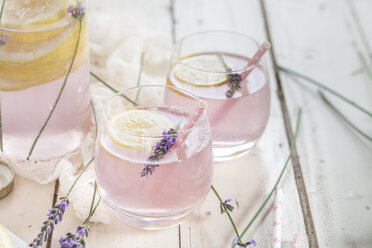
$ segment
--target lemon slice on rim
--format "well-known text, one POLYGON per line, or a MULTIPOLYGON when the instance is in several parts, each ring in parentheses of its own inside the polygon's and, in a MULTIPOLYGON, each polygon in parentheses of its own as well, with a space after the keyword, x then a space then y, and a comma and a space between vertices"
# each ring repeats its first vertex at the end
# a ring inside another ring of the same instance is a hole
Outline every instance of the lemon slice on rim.
MULTIPOLYGON (((202 87, 207 87, 216 86, 227 82, 228 78, 226 74, 226 68, 217 55, 213 54, 204 54, 202 55, 198 55, 182 59, 182 64, 178 64, 173 68, 174 76, 182 82, 190 84, 195 86, 202 87)), ((225 61, 229 67, 234 68, 228 61, 225 61)))
POLYGON ((161 136, 163 131, 170 128, 174 127, 174 123, 168 118, 155 112, 147 110, 135 109, 131 109, 116 114, 110 117, 109 120, 111 127, 108 127, 108 133, 111 139, 117 144, 125 148, 142 149, 146 149, 153 146, 158 140, 151 139, 138 136, 161 136))
POLYGON ((0 247, 3 248, 12 248, 13 246, 12 241, 11 243, 10 237, 6 229, 1 225, 0 226, 0 247))

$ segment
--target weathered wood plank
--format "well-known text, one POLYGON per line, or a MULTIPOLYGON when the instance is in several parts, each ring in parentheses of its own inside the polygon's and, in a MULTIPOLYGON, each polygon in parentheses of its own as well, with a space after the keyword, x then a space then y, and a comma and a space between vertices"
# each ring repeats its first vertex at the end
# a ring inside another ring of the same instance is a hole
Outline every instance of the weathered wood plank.
MULTIPOLYGON (((304 110, 302 133, 299 139, 298 150, 307 188, 309 193, 309 198, 320 246, 339 247, 369 247, 372 241, 371 236, 372 214, 369 209, 372 203, 371 182, 369 178, 372 168, 370 162, 372 158, 371 145, 350 130, 322 101, 318 96, 314 87, 309 86, 304 83, 296 84, 295 80, 283 74, 281 78, 288 107, 292 120, 296 113, 298 106, 302 106, 304 110)), ((282 1, 266 0, 270 30, 279 64, 289 67, 320 80, 328 86, 356 101, 366 108, 372 109, 371 92, 372 88, 364 75, 354 73, 360 69, 360 63, 354 46, 363 47, 360 37, 347 5, 345 1, 296 1, 288 0, 282 1)), ((365 131, 370 132, 371 122, 369 118, 342 102, 330 96, 340 109, 365 131)))
MULTIPOLYGON (((288 146, 279 103, 276 93, 276 84, 272 65, 269 56, 265 56, 268 60, 272 91, 271 117, 265 132, 258 146, 249 154, 242 158, 227 162, 215 164, 214 185, 223 197, 236 199, 239 203, 239 208, 233 213, 233 217, 236 221, 240 231, 248 223, 274 183, 280 171, 288 152, 288 146)), ((266 40, 264 24, 260 9, 259 1, 200 1, 196 0, 190 1, 180 1, 175 1, 175 34, 177 38, 193 32, 207 30, 231 30, 247 34, 260 41, 266 40)), ((190 221, 181 226, 182 247, 228 247, 234 235, 233 230, 226 216, 220 215, 218 199, 211 192, 206 201, 190 221)), ((299 233, 302 237, 306 247, 306 237, 302 214, 299 202, 297 190, 294 181, 293 172, 291 168, 281 184, 284 188, 285 196, 283 219, 283 245, 288 245, 294 234, 299 233)), ((247 237, 253 236, 261 247, 271 247, 272 213, 270 206, 266 208, 261 218, 248 232, 247 237)))
POLYGON ((47 218, 46 215, 52 203, 54 188, 54 182, 46 185, 42 185, 22 177, 16 176, 15 179, 14 190, 7 196, 0 200, 0 224, 4 226, 27 243, 31 243, 40 231, 41 224, 47 218))

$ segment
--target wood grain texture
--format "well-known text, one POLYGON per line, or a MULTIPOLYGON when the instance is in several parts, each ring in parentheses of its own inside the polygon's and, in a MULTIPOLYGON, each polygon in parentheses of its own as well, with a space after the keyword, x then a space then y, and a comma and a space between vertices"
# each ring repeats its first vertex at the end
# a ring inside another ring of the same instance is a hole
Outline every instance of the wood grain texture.
MULTIPOLYGON (((371 232, 372 214, 370 208, 372 202, 371 183, 369 178, 372 168, 370 161, 372 161, 371 145, 348 128, 322 101, 318 96, 315 88, 290 77, 282 74, 283 87, 290 114, 293 122, 298 106, 302 106, 304 110, 303 128, 297 146, 303 170, 320 247, 371 247, 371 232)), ((363 74, 354 74, 361 66, 354 46, 362 47, 363 43, 353 19, 346 1, 300 1, 286 0, 282 1, 266 0, 270 30, 272 35, 278 63, 303 73, 321 81, 328 86, 349 97, 368 109, 372 109, 371 90, 371 85, 363 74)), ((366 116, 359 113, 343 102, 329 96, 345 114, 356 122, 362 129, 370 132, 371 120, 366 116)))

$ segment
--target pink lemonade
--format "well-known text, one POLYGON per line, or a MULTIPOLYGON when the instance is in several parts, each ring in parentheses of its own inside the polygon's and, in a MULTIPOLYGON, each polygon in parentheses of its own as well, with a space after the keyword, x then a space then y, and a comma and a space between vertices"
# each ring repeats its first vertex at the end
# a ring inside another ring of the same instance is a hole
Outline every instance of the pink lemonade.
MULTIPOLYGON (((182 81, 174 74, 174 68, 180 63, 174 63, 168 77, 167 84, 186 90, 197 95, 202 99, 207 102, 207 113, 211 129, 215 159, 218 161, 231 156, 239 155, 252 148, 262 134, 266 126, 268 120, 270 109, 270 87, 267 73, 262 65, 254 67, 247 77, 242 79, 241 84, 242 90, 236 91, 232 98, 227 98, 225 94, 230 87, 227 80, 217 85, 207 86, 202 86, 182 81)), ((241 70, 248 64, 249 58, 232 54, 214 53, 206 53, 202 54, 194 54, 184 59, 200 56, 220 56, 230 65, 237 70, 241 70)), ((166 102, 170 104, 173 102, 181 100, 177 94, 168 94, 166 102)), ((182 66, 182 70, 190 70, 187 66, 182 66)))
MULTIPOLYGON (((68 2, 61 0, 41 2, 37 1, 25 1, 13 0, 5 5, 0 33, 8 34, 8 42, 0 47, 0 95, 4 153, 23 159, 27 157, 34 141, 47 118, 56 100, 61 88, 74 54, 79 30, 79 22, 67 13, 68 2), (25 17, 18 17, 18 11, 25 11, 25 17), (19 3, 23 6, 23 10, 18 8, 19 3), (43 11, 39 13, 41 6, 37 5, 42 4, 43 11)), ((34 160, 46 160, 60 157, 77 149, 80 145, 90 126, 89 62, 88 57, 88 45, 86 25, 85 19, 82 24, 80 35, 80 41, 73 67, 55 111, 37 143, 30 158, 34 160)))
MULTIPOLYGON (((161 140, 161 136, 144 140, 138 138, 135 142, 151 143, 152 145, 136 149, 132 147, 126 148, 114 141, 108 132, 107 125, 101 126, 98 140, 96 145, 95 166, 100 195, 109 207, 113 209, 115 214, 126 222, 135 226, 147 229, 155 229, 174 226, 178 224, 194 209, 200 205, 210 189, 213 170, 213 159, 208 124, 204 121, 192 129, 185 141, 184 146, 172 146, 171 151, 158 161, 152 162, 148 161, 155 144, 161 140), (152 175, 140 177, 145 164, 158 164, 152 175)), ((150 111, 166 117, 174 123, 179 123, 181 128, 191 113, 178 108, 166 106, 166 107, 138 107, 134 109, 150 111)), ((170 129, 164 125, 163 129, 170 129)))

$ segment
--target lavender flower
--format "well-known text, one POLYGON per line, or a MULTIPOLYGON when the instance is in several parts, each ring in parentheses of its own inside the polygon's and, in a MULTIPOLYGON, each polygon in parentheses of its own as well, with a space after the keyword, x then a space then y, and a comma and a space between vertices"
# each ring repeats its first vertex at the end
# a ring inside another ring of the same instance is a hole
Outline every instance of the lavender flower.
POLYGON ((84 237, 88 237, 88 233, 90 230, 88 226, 86 225, 82 225, 77 228, 76 234, 68 233, 67 233, 65 238, 61 237, 59 241, 61 247, 64 248, 85 248, 85 242, 84 237))
POLYGON ((56 224, 57 224, 62 221, 63 215, 67 206, 69 206, 69 202, 67 197, 62 197, 60 198, 61 202, 53 207, 53 208, 49 210, 48 217, 47 221, 43 222, 43 226, 41 227, 41 231, 31 244, 29 244, 29 247, 33 247, 34 248, 38 247, 42 245, 43 241, 46 242, 50 234, 54 228, 56 224))
POLYGON ((8 41, 8 39, 9 35, 4 33, 2 35, 1 33, 0 41, 0 45, 5 45, 8 41))
POLYGON ((234 245, 238 245, 239 248, 245 248, 249 246, 251 248, 254 246, 257 246, 257 244, 255 240, 251 238, 251 240, 245 243, 240 243, 238 238, 239 237, 235 236, 231 244, 232 246, 234 245))
POLYGON ((81 2, 77 2, 77 5, 71 5, 69 6, 67 11, 76 19, 81 20, 83 19, 85 15, 86 9, 87 8, 83 7, 81 2))
POLYGON ((241 78, 240 74, 236 73, 232 73, 232 69, 229 67, 227 70, 228 73, 227 73, 229 80, 230 88, 231 89, 227 90, 226 94, 225 94, 227 98, 232 98, 232 97, 238 89, 239 91, 241 87, 241 78))
POLYGON ((232 199, 227 199, 223 202, 220 202, 220 206, 221 214, 223 214, 223 213, 228 211, 233 212, 234 208, 231 204, 228 203, 232 201, 232 199))
MULTIPOLYGON (((177 129, 170 128, 169 131, 164 130, 162 134, 163 136, 162 140, 156 144, 156 146, 150 157, 147 159, 150 161, 158 161, 166 154, 170 151, 171 145, 172 147, 175 143, 177 136, 177 129)), ((154 172, 155 168, 159 166, 158 164, 145 164, 145 166, 142 172, 141 173, 141 177, 147 176, 152 174, 154 172)))

